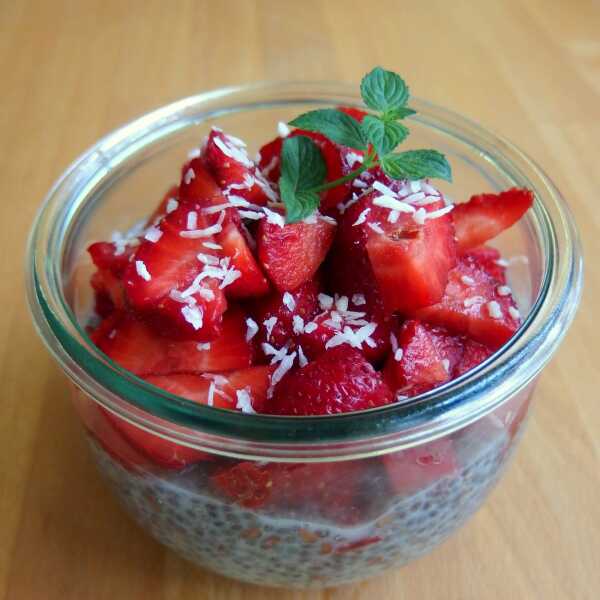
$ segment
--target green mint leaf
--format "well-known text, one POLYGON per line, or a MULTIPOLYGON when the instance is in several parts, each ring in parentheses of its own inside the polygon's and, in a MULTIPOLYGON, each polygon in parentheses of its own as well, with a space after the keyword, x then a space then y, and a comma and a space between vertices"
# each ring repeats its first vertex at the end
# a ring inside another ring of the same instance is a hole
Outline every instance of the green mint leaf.
POLYGON ((290 122, 291 125, 308 131, 321 133, 336 143, 356 149, 361 150, 365 150, 367 145, 366 139, 361 129, 359 122, 347 114, 335 109, 321 109, 304 113, 290 122))
POLYGON ((434 178, 443 179, 448 181, 452 181, 451 168, 445 156, 436 150, 413 150, 395 154, 391 154, 382 158, 381 165, 385 173, 394 179, 404 179, 415 180, 425 178, 434 178))
POLYGON ((393 151, 409 134, 409 130, 403 125, 394 121, 385 121, 373 115, 367 115, 364 118, 361 126, 368 140, 374 147, 378 155, 382 157, 393 151))
POLYGON ((380 67, 376 67, 362 79, 360 88, 363 100, 367 106, 374 110, 384 113, 384 118, 405 105, 409 96, 409 90, 402 78, 394 72, 384 70, 380 67))
POLYGON ((321 152, 312 140, 305 136, 287 137, 283 143, 281 158, 281 174, 279 182, 280 194, 286 209, 286 222, 292 223, 299 221, 313 213, 318 208, 320 200, 319 193, 310 189, 322 185, 326 175, 326 167, 321 152))
POLYGON ((405 118, 405 117, 410 116, 416 114, 416 111, 412 109, 405 106, 402 106, 395 109, 391 109, 383 116, 384 120, 390 120, 392 121, 405 118))

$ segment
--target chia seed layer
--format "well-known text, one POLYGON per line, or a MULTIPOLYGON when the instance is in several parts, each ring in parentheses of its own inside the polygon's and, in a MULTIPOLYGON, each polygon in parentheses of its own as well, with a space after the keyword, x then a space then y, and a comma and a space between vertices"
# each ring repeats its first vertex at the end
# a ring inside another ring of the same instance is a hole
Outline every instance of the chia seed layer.
POLYGON ((479 507, 499 477, 513 446, 505 428, 499 426, 492 416, 487 418, 452 436, 459 467, 453 475, 440 478, 423 488, 405 495, 390 495, 382 505, 378 487, 373 486, 373 506, 366 521, 347 527, 312 515, 295 516, 278 511, 250 510, 223 499, 211 490, 207 475, 201 467, 181 474, 133 472, 125 469, 92 440, 92 448, 100 468, 114 488, 119 498, 138 523, 158 540, 195 564, 229 577, 257 584, 300 588, 336 586, 374 576, 393 566, 400 566, 430 551, 464 523, 479 507))

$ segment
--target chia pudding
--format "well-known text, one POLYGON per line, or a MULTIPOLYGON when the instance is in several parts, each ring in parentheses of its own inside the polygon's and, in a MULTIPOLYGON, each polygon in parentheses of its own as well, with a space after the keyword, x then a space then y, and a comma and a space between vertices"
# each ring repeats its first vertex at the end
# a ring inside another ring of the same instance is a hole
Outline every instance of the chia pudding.
MULTIPOLYGON (((504 423, 497 415, 491 415, 451 436, 455 462, 451 473, 429 479, 426 470, 421 482, 409 491, 395 491, 386 477, 382 461, 378 457, 351 462, 363 464, 361 488, 374 490, 372 494, 362 494, 356 506, 339 508, 324 515, 317 503, 297 508, 279 505, 255 509, 246 508, 224 497, 210 480, 217 467, 214 463, 201 463, 181 473, 126 467, 91 436, 90 442, 97 463, 125 507, 140 525, 158 540, 192 562, 228 577, 257 584, 300 588, 334 586, 374 576, 393 566, 400 566, 430 551, 464 523, 478 508, 501 475, 516 443, 521 422, 504 423), (346 508, 355 509, 350 517, 346 508)), ((348 482, 342 478, 335 485, 344 487, 348 482)))

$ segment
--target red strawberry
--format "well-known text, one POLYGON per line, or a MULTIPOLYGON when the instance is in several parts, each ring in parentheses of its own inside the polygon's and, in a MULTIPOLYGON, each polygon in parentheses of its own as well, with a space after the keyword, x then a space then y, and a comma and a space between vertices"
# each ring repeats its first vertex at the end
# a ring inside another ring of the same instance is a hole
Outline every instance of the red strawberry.
POLYGON ((224 317, 222 334, 205 349, 199 349, 196 342, 170 340, 158 335, 148 326, 130 313, 115 314, 108 319, 90 336, 100 349, 123 368, 137 375, 168 375, 176 373, 192 373, 215 372, 244 368, 251 365, 253 352, 251 346, 245 339, 245 317, 240 311, 230 310, 224 317))
POLYGON ((230 298, 247 298, 263 296, 269 292, 269 284, 250 249, 239 228, 232 224, 225 226, 222 232, 216 236, 217 241, 222 247, 222 254, 230 258, 230 266, 241 274, 225 290, 230 298))
POLYGON ((265 205, 270 200, 276 200, 276 195, 255 165, 248 157, 245 146, 241 140, 225 134, 214 127, 210 133, 203 151, 202 158, 210 171, 214 176, 221 189, 244 198, 254 204, 265 205))
POLYGON ((415 320, 411 320, 404 323, 397 334, 397 343, 398 351, 393 351, 388 360, 385 367, 385 379, 392 389, 402 395, 411 397, 425 392, 450 380, 455 366, 460 360, 463 349, 462 341, 458 338, 450 335, 441 328, 428 325, 415 320))
POLYGON ((452 213, 454 221, 459 252, 478 246, 495 237, 518 221, 532 205, 534 198, 533 192, 526 189, 513 188, 498 194, 484 194, 473 196, 468 202, 457 205, 452 213))
POLYGON ((467 250, 461 257, 461 261, 467 264, 473 264, 484 270, 488 275, 495 279, 499 284, 506 284, 506 267, 502 261, 500 252, 496 249, 489 246, 480 246, 467 250))
POLYGON ((481 343, 495 349, 506 343, 519 327, 520 321, 514 300, 508 290, 504 289, 482 269, 474 264, 462 261, 450 272, 444 296, 439 303, 414 311, 415 317, 434 325, 442 326, 455 334, 464 334, 481 343), (498 291, 506 293, 502 296, 498 291))
POLYGON ((272 140, 260 148, 259 153, 259 159, 258 166, 265 178, 274 184, 278 183, 280 176, 280 158, 283 142, 283 138, 277 137, 272 140))
POLYGON ((457 462, 451 438, 443 438, 416 447, 388 454, 382 456, 382 460, 387 472, 390 483, 396 494, 408 494, 425 488, 436 481, 444 477, 452 477, 457 471, 457 462))
MULTIPOLYGON (((400 218, 395 225, 386 220, 379 221, 383 234, 372 232, 366 246, 371 264, 385 305, 388 311, 399 311, 405 313, 420 307, 427 306, 441 299, 448 279, 448 273, 455 263, 454 235, 451 217, 446 215, 426 220, 423 225, 418 225, 410 215, 400 218)), ((425 206, 427 212, 439 210, 445 206, 441 201, 425 206)), ((371 219, 379 212, 372 209, 371 219)))
POLYGON ((270 223, 264 219, 260 222, 258 230, 258 255, 261 263, 271 280, 279 291, 292 291, 313 277, 326 255, 332 243, 335 231, 335 225, 319 215, 315 223, 307 223, 303 222, 288 224, 283 227, 270 223))
POLYGON ((310 280, 293 291, 288 293, 274 292, 269 296, 254 303, 252 315, 260 329, 257 338, 259 345, 266 342, 278 348, 282 347, 294 336, 293 317, 298 316, 308 323, 319 310, 318 297, 320 287, 316 280, 310 280), (272 319, 274 324, 269 334, 264 322, 272 319), (284 303, 284 295, 288 303, 284 303), (289 310, 291 305, 294 310, 289 310))
POLYGON ((212 483, 223 495, 246 508, 258 508, 266 504, 270 497, 272 484, 270 472, 256 462, 245 461, 219 472, 211 477, 212 483))
POLYGON ((346 345, 342 345, 331 349, 304 367, 290 371, 275 388, 274 397, 267 404, 266 411, 272 414, 287 415, 308 415, 333 414, 367 409, 387 404, 392 401, 392 393, 379 375, 365 359, 359 351, 346 345))
POLYGON ((91 284, 96 293, 97 308, 101 309, 96 313, 101 316, 106 316, 115 308, 121 310, 125 308, 125 293, 120 279, 109 269, 99 269, 91 276, 91 284))
POLYGON ((464 341, 464 350, 462 355, 455 367, 453 373, 453 378, 456 378, 469 371, 481 363, 493 354, 493 350, 484 345, 469 339, 464 341))
POLYGON ((247 411, 240 402, 237 392, 244 390, 248 393, 252 410, 256 412, 262 412, 264 406, 267 399, 267 394, 271 381, 271 376, 276 367, 269 366, 255 366, 222 374, 227 379, 227 383, 222 386, 223 391, 228 394, 234 404, 234 408, 247 411))
POLYGON ((156 225, 163 216, 169 212, 171 203, 176 207, 179 199, 179 186, 172 186, 165 194, 155 210, 148 219, 146 223, 149 226, 156 225))
POLYGON ((117 253, 117 248, 114 242, 97 242, 92 244, 88 247, 88 251, 95 266, 101 269, 109 270, 117 277, 121 277, 125 269, 128 265, 132 256, 135 252, 135 247, 131 246, 126 246, 121 252, 117 253))

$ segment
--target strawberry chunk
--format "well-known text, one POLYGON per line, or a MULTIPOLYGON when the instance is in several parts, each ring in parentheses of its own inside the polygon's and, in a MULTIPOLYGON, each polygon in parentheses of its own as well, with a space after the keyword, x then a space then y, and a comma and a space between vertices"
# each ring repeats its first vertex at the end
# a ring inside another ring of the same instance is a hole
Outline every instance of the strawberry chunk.
POLYGON ((464 350, 462 355, 455 367, 453 373, 453 378, 456 378, 469 371, 481 363, 493 354, 493 350, 484 345, 469 339, 466 339, 464 345, 464 350))
POLYGON ((224 470, 211 477, 212 484, 227 498, 246 508, 258 508, 266 504, 270 497, 272 484, 271 476, 268 470, 254 462, 246 461, 224 470))
POLYGON ((451 379, 455 367, 460 361, 463 350, 463 343, 458 337, 452 336, 442 328, 430 326, 415 320, 409 320, 404 323, 397 334, 393 346, 398 349, 393 351, 385 366, 384 377, 391 388, 401 395, 411 397, 427 391, 445 383, 451 379))
POLYGON ((242 312, 230 309, 225 316, 221 335, 207 346, 199 347, 196 342, 171 340, 157 335, 152 328, 130 313, 124 313, 113 315, 92 334, 92 339, 104 353, 123 368, 139 376, 188 373, 218 372, 249 367, 252 363, 253 349, 245 339, 245 318, 242 312))
POLYGON ((271 280, 279 291, 292 291, 312 278, 323 261, 331 245, 335 232, 335 225, 319 215, 314 223, 299 222, 281 227, 264 220, 259 224, 258 233, 258 254, 260 262, 271 280))
POLYGON ((478 246, 495 237, 518 221, 533 204, 534 197, 533 192, 527 189, 513 188, 498 194, 488 193, 474 196, 467 202, 457 205, 453 212, 453 216, 459 252, 478 246))
POLYGON ((96 308, 97 315, 106 316, 116 309, 121 310, 125 308, 126 301, 123 286, 120 279, 109 269, 99 269, 91 276, 91 285, 95 292, 96 308))
POLYGON ((520 319, 515 302, 509 290, 500 285, 481 268, 471 263, 462 261, 450 272, 444 295, 440 302, 413 312, 415 317, 434 325, 442 326, 455 334, 464 334, 476 341, 495 349, 506 343, 519 327, 520 319))
POLYGON ((387 404, 392 401, 392 393, 380 376, 364 358, 359 351, 346 345, 342 345, 329 350, 305 366, 288 372, 276 387, 272 400, 267 403, 266 411, 272 414, 287 415, 308 415, 333 414, 367 409, 387 404))
POLYGON ((259 328, 257 339, 259 344, 268 343, 277 348, 284 346, 294 335, 294 316, 301 318, 305 323, 311 320, 319 311, 318 296, 320 289, 318 282, 311 279, 290 293, 274 292, 269 296, 254 303, 252 311, 253 317, 259 328))
MULTIPOLYGON (((366 245, 369 257, 386 309, 406 313, 421 307, 427 306, 440 300, 444 292, 448 277, 448 273, 455 263, 454 234, 451 217, 447 214, 426 220, 422 225, 416 223, 412 217, 404 213, 395 224, 381 218, 378 224, 384 233, 372 232, 366 245)), ((444 208, 443 201, 438 201, 425 206, 427 214, 444 208)), ((379 212, 372 209, 372 219, 379 212)))
POLYGON ((395 492, 399 494, 411 493, 427 487, 443 477, 451 477, 457 472, 457 461, 451 438, 443 438, 420 446, 384 455, 382 459, 391 485, 395 492))
POLYGON ((111 271, 117 277, 121 277, 125 269, 128 265, 132 257, 135 252, 135 248, 131 246, 127 246, 119 252, 114 242, 97 242, 92 244, 88 247, 88 251, 95 266, 99 269, 103 269, 111 271))
POLYGON ((277 137, 261 147, 259 151, 259 159, 258 166, 264 177, 274 184, 278 183, 280 176, 280 156, 282 150, 283 138, 277 137))
POLYGON ((500 252, 495 248, 488 246, 480 246, 468 250, 462 254, 461 261, 467 264, 472 264, 477 266, 487 273, 491 277, 495 279, 500 284, 506 284, 506 267, 504 262, 502 261, 500 252))
POLYGON ((271 188, 269 183, 249 158, 245 149, 245 144, 240 140, 224 133, 216 128, 213 128, 208 137, 202 156, 207 167, 212 173, 221 189, 227 193, 231 193, 241 197, 254 204, 265 205, 269 200, 276 201, 278 197, 271 188))

